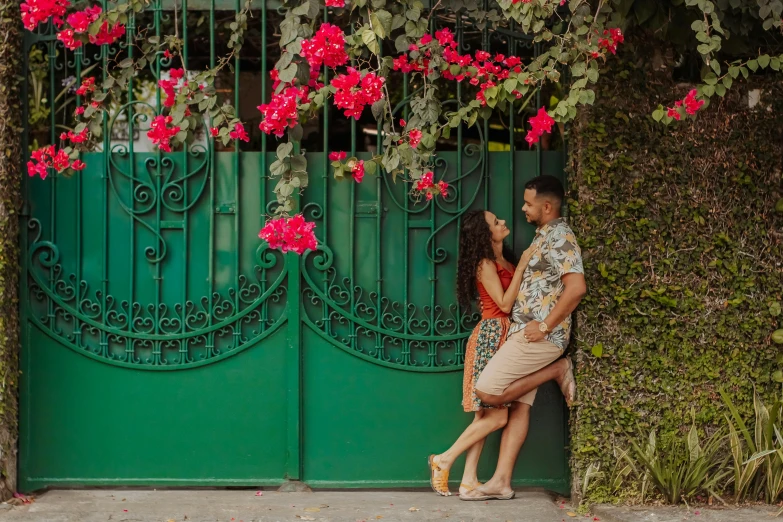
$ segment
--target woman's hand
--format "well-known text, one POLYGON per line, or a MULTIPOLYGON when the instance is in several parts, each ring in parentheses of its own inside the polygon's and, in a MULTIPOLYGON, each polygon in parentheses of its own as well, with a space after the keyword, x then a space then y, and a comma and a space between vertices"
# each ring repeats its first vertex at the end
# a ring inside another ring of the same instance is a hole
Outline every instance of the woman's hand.
POLYGON ((537 245, 532 245, 524 251, 519 262, 517 266, 517 270, 525 270, 533 256, 539 251, 537 245))

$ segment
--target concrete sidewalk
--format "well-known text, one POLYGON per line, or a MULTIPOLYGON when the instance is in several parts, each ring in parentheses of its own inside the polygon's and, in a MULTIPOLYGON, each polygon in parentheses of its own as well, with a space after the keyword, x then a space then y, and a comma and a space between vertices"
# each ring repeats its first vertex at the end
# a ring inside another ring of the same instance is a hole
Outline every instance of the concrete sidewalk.
POLYGON ((329 521, 350 522, 430 521, 434 520, 469 521, 560 522, 566 519, 577 520, 566 515, 568 508, 546 492, 530 491, 520 492, 513 501, 467 502, 455 497, 440 497, 432 492, 414 491, 332 491, 308 493, 279 493, 275 491, 263 491, 259 497, 256 491, 240 490, 58 490, 42 493, 32 504, 8 507, 0 512, 0 521, 41 522, 219 522, 329 521))
POLYGON ((43 493, 30 504, 17 506, 0 505, 0 521, 19 522, 278 522, 289 521, 382 522, 400 521, 413 522, 438 520, 463 521, 564 522, 570 521, 607 522, 745 522, 776 521, 777 507, 715 508, 675 506, 638 507, 630 506, 595 506, 591 515, 580 515, 563 500, 541 491, 520 491, 512 501, 470 502, 461 501, 456 497, 440 497, 429 491, 320 491, 312 493, 280 493, 273 490, 258 492, 254 490, 57 490, 43 493))

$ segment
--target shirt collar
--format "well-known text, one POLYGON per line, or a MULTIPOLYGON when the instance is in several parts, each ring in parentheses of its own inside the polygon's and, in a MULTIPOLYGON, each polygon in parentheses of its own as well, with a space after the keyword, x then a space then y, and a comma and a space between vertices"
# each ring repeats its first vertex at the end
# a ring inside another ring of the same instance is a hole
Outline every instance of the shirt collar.
POLYGON ((542 226, 538 228, 537 233, 540 235, 544 235, 550 230, 561 223, 562 223, 566 220, 562 217, 553 220, 542 226))

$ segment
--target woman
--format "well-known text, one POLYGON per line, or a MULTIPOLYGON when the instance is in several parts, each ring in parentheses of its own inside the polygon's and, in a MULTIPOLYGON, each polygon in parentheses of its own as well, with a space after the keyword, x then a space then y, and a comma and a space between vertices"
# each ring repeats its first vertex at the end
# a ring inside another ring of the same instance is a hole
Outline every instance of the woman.
MULTIPOLYGON (((489 211, 472 211, 466 215, 459 237, 459 253, 457 277, 457 295, 460 306, 467 310, 478 297, 482 318, 474 329, 468 341, 465 356, 462 405, 466 412, 474 412, 474 423, 488 423, 501 428, 506 424, 508 413, 507 407, 494 407, 481 404, 475 393, 475 382, 489 360, 504 341, 510 324, 508 315, 512 308, 526 268, 534 252, 530 249, 526 250, 515 269, 512 262, 513 254, 505 248, 503 242, 510 232, 505 223, 489 211)), ((478 487, 477 466, 484 443, 484 438, 468 448, 464 471, 459 491, 461 495, 478 487)), ((437 477, 431 472, 431 485, 437 493, 448 497, 448 471, 437 477)), ((466 431, 451 448, 457 450, 456 456, 464 451, 460 446, 466 431)), ((430 469, 438 465, 430 456, 430 469)))

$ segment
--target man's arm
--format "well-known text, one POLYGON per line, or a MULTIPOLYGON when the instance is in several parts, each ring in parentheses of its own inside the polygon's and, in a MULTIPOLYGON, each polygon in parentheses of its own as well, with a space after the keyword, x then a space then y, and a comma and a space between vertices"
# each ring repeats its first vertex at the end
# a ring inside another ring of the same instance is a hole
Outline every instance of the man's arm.
MULTIPOLYGON (((549 333, 562 322, 576 309, 587 290, 585 279, 583 273, 566 273, 561 278, 564 285, 564 291, 560 296, 555 306, 545 320, 549 333)), ((544 339, 547 334, 540 331, 538 321, 532 321, 526 325, 524 332, 526 339, 531 342, 536 342, 544 339)))

